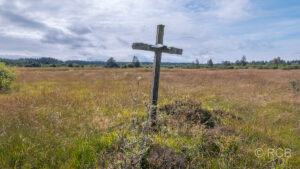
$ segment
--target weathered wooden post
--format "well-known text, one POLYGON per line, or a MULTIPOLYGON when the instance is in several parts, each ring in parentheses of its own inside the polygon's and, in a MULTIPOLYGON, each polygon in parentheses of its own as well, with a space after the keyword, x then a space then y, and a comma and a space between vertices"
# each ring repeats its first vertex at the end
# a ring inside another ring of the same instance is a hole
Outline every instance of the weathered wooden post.
POLYGON ((150 101, 151 106, 150 113, 150 123, 151 127, 157 126, 156 125, 156 121, 157 107, 158 97, 159 81, 160 71, 160 67, 162 52, 172 54, 177 54, 182 55, 183 50, 177 48, 164 46, 163 43, 164 29, 164 25, 159 25, 157 26, 156 45, 150 45, 142 43, 133 43, 132 47, 133 49, 150 51, 154 51, 155 55, 153 65, 152 82, 151 86, 150 101))
MULTIPOLYGON (((157 50, 156 52, 155 50, 155 55, 153 65, 152 83, 151 85, 150 102, 151 106, 150 109, 150 121, 151 127, 155 126, 156 124, 157 105, 158 99, 159 78, 160 74, 160 67, 162 52, 161 50, 157 50)), ((157 26, 156 45, 163 44, 164 29, 164 25, 159 25, 157 26)))

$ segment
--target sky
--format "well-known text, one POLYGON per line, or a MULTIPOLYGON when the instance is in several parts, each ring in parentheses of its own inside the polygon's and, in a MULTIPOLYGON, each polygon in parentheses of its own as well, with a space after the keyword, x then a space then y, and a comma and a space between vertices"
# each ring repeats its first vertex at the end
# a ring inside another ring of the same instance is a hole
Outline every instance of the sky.
POLYGON ((37 0, 0 0, 0 57, 12 58, 27 57, 51 57, 63 60, 75 60, 104 61, 113 56, 118 61, 131 61, 134 55, 138 56, 140 61, 153 61, 154 52, 132 50, 131 45, 134 41, 155 44, 156 28, 157 24, 165 24, 164 45, 183 48, 183 55, 162 54, 162 62, 191 62, 198 58, 201 63, 206 63, 209 58, 216 62, 227 61, 235 61, 245 55, 248 61, 257 60, 270 60, 277 56, 287 60, 300 60, 300 0, 294 0, 161 0, 37 0))

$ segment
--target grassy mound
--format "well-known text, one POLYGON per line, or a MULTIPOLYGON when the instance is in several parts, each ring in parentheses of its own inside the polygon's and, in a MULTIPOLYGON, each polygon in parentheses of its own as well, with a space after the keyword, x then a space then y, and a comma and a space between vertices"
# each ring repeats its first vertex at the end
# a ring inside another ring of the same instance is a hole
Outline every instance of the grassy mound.
POLYGON ((207 128, 214 128, 219 122, 220 124, 220 118, 228 117, 233 119, 237 117, 233 115, 226 112, 222 110, 215 110, 211 111, 203 108, 201 102, 195 102, 191 100, 179 101, 181 100, 176 100, 169 104, 164 105, 159 108, 160 113, 166 114, 177 123, 184 123, 191 122, 198 125, 203 125, 207 128))
POLYGON ((242 157, 245 151, 242 146, 243 142, 238 133, 231 127, 224 124, 225 121, 242 121, 242 119, 222 110, 208 110, 203 108, 201 103, 188 100, 181 101, 179 100, 159 107, 158 128, 159 129, 157 133, 148 133, 144 131, 145 127, 135 126, 138 124, 148 124, 140 122, 131 127, 132 130, 125 136, 121 138, 123 147, 121 153, 126 162, 126 166, 123 162, 122 167, 155 168, 205 168, 212 167, 223 168, 239 166, 242 161, 242 157), (136 140, 133 144, 132 140, 136 140))

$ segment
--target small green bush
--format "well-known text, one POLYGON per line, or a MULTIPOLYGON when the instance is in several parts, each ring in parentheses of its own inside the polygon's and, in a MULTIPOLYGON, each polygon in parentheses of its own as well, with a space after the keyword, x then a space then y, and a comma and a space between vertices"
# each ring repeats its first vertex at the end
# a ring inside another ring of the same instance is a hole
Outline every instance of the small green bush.
POLYGON ((299 91, 299 88, 297 87, 298 83, 297 80, 292 80, 291 79, 290 84, 292 87, 293 92, 295 92, 295 93, 299 91))
POLYGON ((134 68, 136 66, 132 63, 130 63, 126 65, 128 66, 126 67, 130 68, 134 68))
POLYGON ((15 73, 13 69, 9 69, 4 63, 0 63, 0 91, 5 91, 11 88, 11 85, 13 81, 14 81, 16 77, 15 73))
POLYGON ((119 67, 123 68, 127 68, 127 65, 125 64, 123 64, 119 67))

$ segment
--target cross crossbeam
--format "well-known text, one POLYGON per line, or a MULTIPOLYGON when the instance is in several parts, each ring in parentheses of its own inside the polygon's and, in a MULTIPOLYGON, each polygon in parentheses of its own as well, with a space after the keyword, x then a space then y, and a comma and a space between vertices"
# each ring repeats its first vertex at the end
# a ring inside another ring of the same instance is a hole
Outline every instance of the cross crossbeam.
POLYGON ((134 43, 132 44, 132 48, 138 50, 142 50, 155 52, 155 55, 153 65, 152 82, 151 86, 150 101, 151 106, 150 113, 150 123, 151 127, 155 127, 156 125, 156 118, 157 108, 158 94, 159 82, 160 70, 160 66, 162 53, 175 54, 177 54, 182 55, 183 51, 184 50, 173 47, 168 47, 164 45, 163 44, 164 29, 164 25, 158 25, 157 28, 156 45, 151 45, 143 43, 134 43))
POLYGON ((133 43, 132 46, 133 49, 140 50, 151 51, 155 52, 156 51, 160 51, 164 53, 173 54, 175 54, 182 55, 183 51, 184 50, 172 47, 168 47, 164 45, 150 45, 143 43, 133 43))

